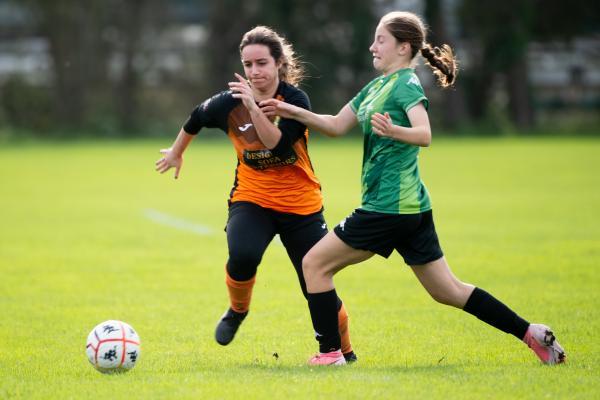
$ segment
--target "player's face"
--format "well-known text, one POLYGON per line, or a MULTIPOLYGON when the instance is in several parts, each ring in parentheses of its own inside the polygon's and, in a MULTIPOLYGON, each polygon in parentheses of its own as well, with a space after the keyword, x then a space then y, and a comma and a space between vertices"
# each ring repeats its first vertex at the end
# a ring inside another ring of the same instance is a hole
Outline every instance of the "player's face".
POLYGON ((373 65, 375 69, 385 74, 395 70, 399 64, 401 64, 405 62, 404 52, 401 47, 403 47, 389 31, 381 24, 379 24, 376 29, 374 40, 369 49, 373 56, 373 65))
POLYGON ((246 77, 254 89, 261 91, 267 91, 278 85, 279 81, 278 76, 278 67, 267 46, 259 44, 252 44, 244 47, 241 53, 242 62, 246 77))

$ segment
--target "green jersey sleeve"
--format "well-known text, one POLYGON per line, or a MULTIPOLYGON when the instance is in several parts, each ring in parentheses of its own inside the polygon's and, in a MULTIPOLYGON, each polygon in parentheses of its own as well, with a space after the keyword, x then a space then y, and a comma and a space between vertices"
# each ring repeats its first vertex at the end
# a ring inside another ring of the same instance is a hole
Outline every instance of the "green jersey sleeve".
POLYGON ((398 83, 396 94, 396 105, 406 113, 413 107, 419 103, 422 102, 425 108, 428 109, 429 101, 425 95, 421 84, 416 74, 410 73, 402 81, 398 83))

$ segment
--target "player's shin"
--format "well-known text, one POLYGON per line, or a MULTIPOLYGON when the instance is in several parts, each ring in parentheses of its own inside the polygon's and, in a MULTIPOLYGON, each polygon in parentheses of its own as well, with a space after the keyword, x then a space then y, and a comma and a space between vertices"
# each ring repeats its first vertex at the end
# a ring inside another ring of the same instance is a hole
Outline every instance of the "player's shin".
POLYGON ((228 291, 232 310, 238 313, 243 313, 248 312, 252 295, 253 287, 255 283, 255 276, 246 281, 236 281, 226 272, 226 284, 228 291))
POLYGON ((308 303, 316 339, 319 343, 319 347, 321 354, 341 349, 341 342, 338 325, 338 319, 337 296, 335 289, 321 293, 308 293, 308 303))
POLYGON ((520 340, 523 338, 530 324, 518 315, 503 303, 485 291, 476 287, 473 291, 467 302, 463 308, 463 310, 475 316, 481 320, 507 333, 514 335, 520 340))

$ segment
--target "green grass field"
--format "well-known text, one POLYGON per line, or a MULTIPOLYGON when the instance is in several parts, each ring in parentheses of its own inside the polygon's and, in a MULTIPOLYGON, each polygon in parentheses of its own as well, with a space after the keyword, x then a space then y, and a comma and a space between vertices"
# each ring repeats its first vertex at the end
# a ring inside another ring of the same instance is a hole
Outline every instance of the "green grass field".
MULTIPOLYGON (((223 273, 227 252, 223 229, 235 162, 233 150, 226 141, 197 139, 188 151, 180 179, 159 175, 152 169, 160 148, 170 145, 171 136, 162 141, 4 144, 0 150, 0 399, 135 398, 244 399, 375 398, 599 398, 600 284, 597 271, 600 261, 600 139, 440 139, 421 152, 421 173, 432 195, 438 232, 449 263, 460 278, 488 290, 530 321, 551 324, 569 356, 566 366, 544 367, 524 345, 467 314, 432 301, 396 253, 387 261, 379 257, 341 272, 335 283, 350 312, 353 343, 360 362, 344 368, 310 368, 304 363, 316 349, 308 311, 283 247, 275 242, 269 247, 260 267, 251 311, 233 344, 222 348, 213 339, 214 326, 228 304, 223 273), (95 371, 84 356, 87 332, 106 319, 122 319, 136 328, 142 339, 143 355, 135 369, 123 375, 103 375, 95 371)), ((361 141, 320 139, 310 143, 314 167, 323 184, 327 219, 331 227, 359 204, 361 141)))

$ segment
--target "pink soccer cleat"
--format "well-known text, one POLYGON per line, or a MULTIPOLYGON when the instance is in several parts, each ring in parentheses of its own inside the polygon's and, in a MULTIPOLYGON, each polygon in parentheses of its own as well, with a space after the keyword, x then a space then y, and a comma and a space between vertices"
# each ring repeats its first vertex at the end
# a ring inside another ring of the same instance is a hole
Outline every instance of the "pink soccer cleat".
POLYGON ((542 363, 550 365, 562 363, 566 360, 566 355, 563 349, 557 341, 553 333, 549 327, 541 324, 530 324, 523 340, 535 353, 542 362, 542 363))
POLYGON ((346 360, 341 350, 331 351, 333 352, 323 353, 319 353, 310 359, 308 362, 309 365, 317 366, 320 365, 343 365, 347 364, 346 360))

